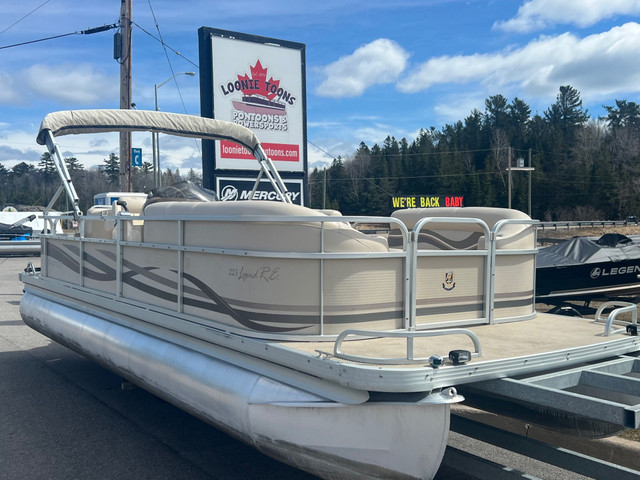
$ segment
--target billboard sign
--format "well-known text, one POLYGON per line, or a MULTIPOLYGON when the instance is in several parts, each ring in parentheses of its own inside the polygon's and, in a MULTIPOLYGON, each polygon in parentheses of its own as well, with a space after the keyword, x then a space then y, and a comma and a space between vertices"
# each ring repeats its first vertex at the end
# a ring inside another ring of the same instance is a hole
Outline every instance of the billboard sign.
MULTIPOLYGON (((211 84, 205 87, 201 82, 201 92, 212 99, 212 117, 242 125, 254 131, 266 152, 280 172, 304 172, 306 164, 306 130, 304 58, 304 45, 284 41, 206 28, 208 39, 202 37, 201 29, 201 56, 204 42, 210 42, 205 50, 210 50, 211 84)), ((229 170, 257 170, 257 164, 252 154, 247 149, 229 141, 218 141, 215 147, 215 168, 229 170)))
POLYGON ((396 195, 390 197, 390 205, 393 210, 408 208, 423 208, 446 207, 464 207, 464 196, 456 195, 396 195))
MULTIPOLYGON (((221 201, 254 200, 268 200, 275 201, 280 200, 279 195, 275 192, 271 183, 267 179, 261 180, 252 198, 251 193, 255 183, 255 179, 248 177, 236 176, 232 177, 218 176, 216 178, 217 183, 216 188, 221 201)), ((302 179, 285 179, 284 182, 288 192, 287 194, 294 204, 300 205, 304 205, 304 201, 302 193, 302 187, 303 183, 302 179)))

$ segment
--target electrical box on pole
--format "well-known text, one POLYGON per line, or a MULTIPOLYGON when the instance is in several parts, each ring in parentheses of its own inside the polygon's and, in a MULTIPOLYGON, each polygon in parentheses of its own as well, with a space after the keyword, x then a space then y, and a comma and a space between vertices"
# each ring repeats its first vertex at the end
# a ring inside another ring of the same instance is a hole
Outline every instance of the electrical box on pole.
POLYGON ((113 45, 113 58, 118 61, 121 57, 122 49, 122 35, 119 31, 114 34, 113 45))

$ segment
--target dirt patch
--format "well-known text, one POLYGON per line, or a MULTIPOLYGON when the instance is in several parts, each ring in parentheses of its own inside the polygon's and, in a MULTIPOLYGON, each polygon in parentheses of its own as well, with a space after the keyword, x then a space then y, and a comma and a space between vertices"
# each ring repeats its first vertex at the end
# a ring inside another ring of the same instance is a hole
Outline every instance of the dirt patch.
POLYGON ((617 233, 629 236, 632 235, 640 235, 640 225, 634 225, 630 226, 618 226, 596 227, 590 227, 572 228, 560 227, 557 229, 550 228, 538 229, 538 239, 568 239, 576 236, 599 237, 607 233, 617 233))
POLYGON ((627 430, 621 434, 619 436, 626 439, 638 442, 640 442, 640 430, 635 429, 633 430, 629 429, 631 430, 627 430))

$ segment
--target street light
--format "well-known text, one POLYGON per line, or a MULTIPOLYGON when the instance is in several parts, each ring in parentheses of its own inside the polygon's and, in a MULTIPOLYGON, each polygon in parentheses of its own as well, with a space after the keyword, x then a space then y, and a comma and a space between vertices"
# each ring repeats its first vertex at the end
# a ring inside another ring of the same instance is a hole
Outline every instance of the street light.
MULTIPOLYGON (((154 174, 155 178, 154 185, 156 188, 161 186, 160 161, 159 136, 157 132, 152 132, 152 143, 154 174)), ((159 84, 154 85, 155 111, 158 111, 158 98, 157 93, 159 88, 180 75, 186 75, 191 77, 195 76, 195 72, 180 72, 159 84)))

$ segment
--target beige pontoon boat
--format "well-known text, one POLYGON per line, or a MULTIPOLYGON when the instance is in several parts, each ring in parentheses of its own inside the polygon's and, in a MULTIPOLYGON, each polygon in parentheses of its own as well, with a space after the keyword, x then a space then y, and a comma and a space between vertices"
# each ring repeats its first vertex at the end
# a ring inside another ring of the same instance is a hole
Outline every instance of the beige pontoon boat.
POLYGON ((549 384, 549 378, 570 387, 560 368, 581 368, 585 362, 605 361, 588 367, 601 377, 619 379, 625 392, 640 391, 640 381, 623 374, 640 370, 637 358, 624 355, 640 351, 635 305, 624 305, 598 320, 554 316, 534 311, 536 222, 517 211, 489 208, 416 209, 397 212, 390 218, 329 215, 289 203, 284 184, 253 133, 240 126, 203 118, 157 112, 93 110, 52 113, 44 119, 37 141, 48 146, 62 179, 59 195, 64 189, 75 210, 63 216, 46 215, 50 223, 69 217, 79 221, 79 231, 69 235, 47 234, 43 240, 41 272, 31 267, 21 277, 26 287, 20 310, 26 324, 272 456, 323 478, 432 478, 438 470, 447 443, 450 404, 463 401, 455 387, 469 385, 491 396, 534 399, 537 406, 562 409, 563 398, 582 407, 574 413, 636 429, 639 425, 638 404, 605 402, 549 384), (83 216, 77 207, 78 199, 53 136, 123 130, 145 130, 214 140, 231 139, 254 152, 262 171, 272 182, 282 202, 250 201, 228 202, 165 201, 150 202, 122 193, 117 204, 93 207, 83 216), (351 226, 357 223, 389 223, 389 237, 366 235, 351 226), (554 370, 544 381, 532 376, 554 370), (625 311, 631 319, 619 321, 625 311))

